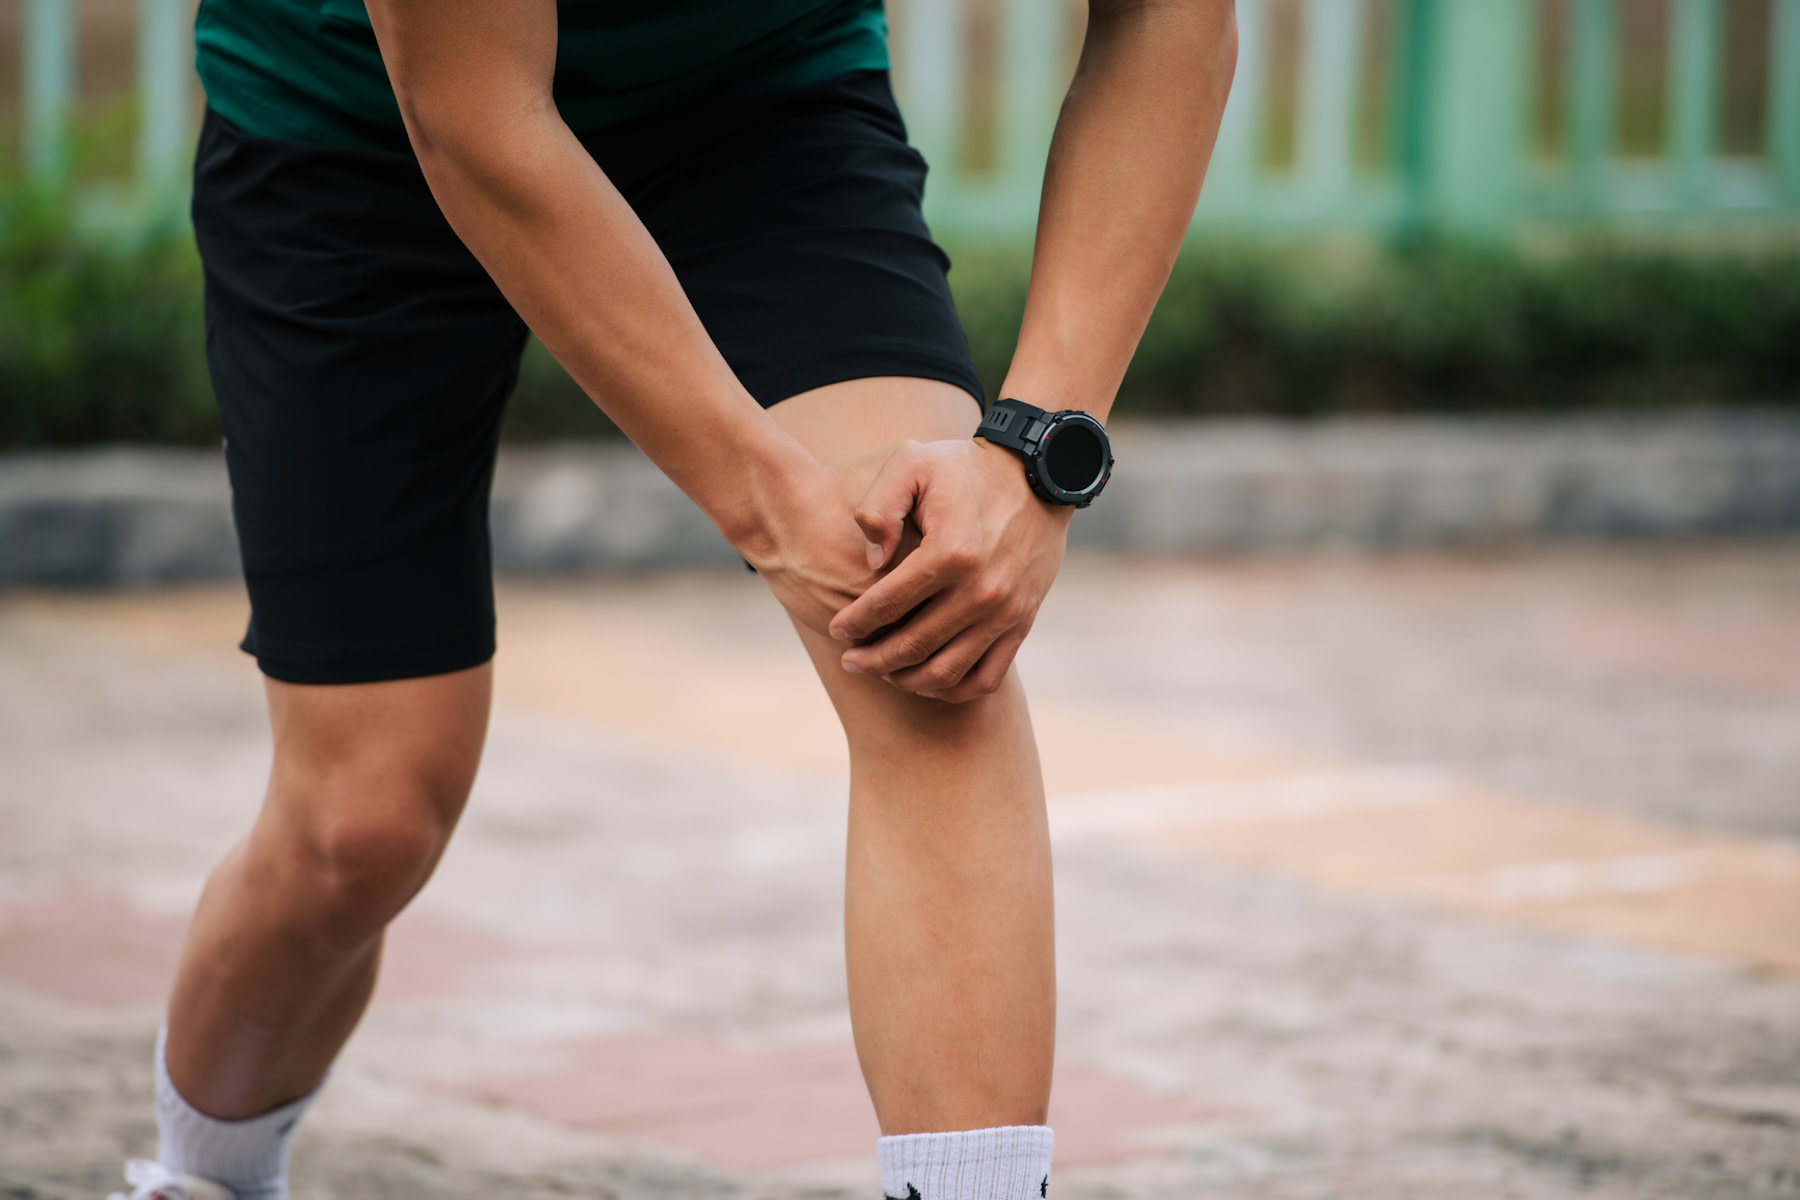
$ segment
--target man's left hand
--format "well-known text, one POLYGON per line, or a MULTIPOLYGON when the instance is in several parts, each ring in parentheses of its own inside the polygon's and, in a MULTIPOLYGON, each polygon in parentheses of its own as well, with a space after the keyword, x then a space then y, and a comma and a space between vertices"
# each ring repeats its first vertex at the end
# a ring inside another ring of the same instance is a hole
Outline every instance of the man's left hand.
POLYGON ((882 677, 899 689, 955 704, 992 693, 1000 686, 1061 564, 1071 510, 1048 506, 1031 492, 1018 457, 981 439, 905 443, 888 458, 853 514, 867 537, 870 568, 879 571, 895 560, 909 519, 923 537, 920 545, 831 621, 831 636, 857 644, 841 657, 846 671, 882 677))

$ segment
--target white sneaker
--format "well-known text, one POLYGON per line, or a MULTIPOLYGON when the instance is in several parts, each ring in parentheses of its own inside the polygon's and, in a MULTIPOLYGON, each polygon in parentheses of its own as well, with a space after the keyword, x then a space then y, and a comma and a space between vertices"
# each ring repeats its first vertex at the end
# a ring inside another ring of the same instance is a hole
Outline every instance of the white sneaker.
POLYGON ((130 1193, 113 1193, 107 1200, 233 1200, 232 1193, 220 1184, 170 1169, 158 1162, 141 1159, 130 1159, 124 1169, 125 1180, 134 1188, 130 1193))

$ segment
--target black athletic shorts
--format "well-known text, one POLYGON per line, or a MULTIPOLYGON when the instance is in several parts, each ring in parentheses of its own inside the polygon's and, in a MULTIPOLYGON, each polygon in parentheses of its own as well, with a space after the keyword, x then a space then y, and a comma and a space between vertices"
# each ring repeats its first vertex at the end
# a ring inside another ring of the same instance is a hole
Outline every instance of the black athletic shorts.
MULTIPOLYGON (((495 647, 487 506, 503 408, 515 380, 526 328, 441 215, 413 155, 289 143, 249 135, 208 113, 196 157, 193 218, 205 270, 207 356, 222 415, 236 526, 253 613, 243 646, 272 678, 299 683, 365 682, 445 673, 487 662, 495 647)), ((655 236, 709 333, 750 393, 765 407, 806 390, 859 377, 908 376, 943 380, 982 395, 946 282, 947 258, 932 242, 919 210, 926 165, 909 145, 884 72, 866 72, 728 107, 668 116, 582 138, 585 146, 655 236)))

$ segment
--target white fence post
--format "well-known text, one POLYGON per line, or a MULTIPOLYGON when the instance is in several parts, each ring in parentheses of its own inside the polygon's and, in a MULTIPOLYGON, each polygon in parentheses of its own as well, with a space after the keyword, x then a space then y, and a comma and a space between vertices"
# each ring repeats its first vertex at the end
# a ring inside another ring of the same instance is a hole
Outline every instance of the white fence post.
POLYGON ((1775 0, 1770 41, 1768 120, 1768 154, 1777 182, 1777 194, 1788 204, 1800 203, 1800 0, 1775 0))
POLYGON ((1581 212, 1591 215, 1602 209, 1609 175, 1616 121, 1616 71, 1618 20, 1615 0, 1575 0, 1568 22, 1569 52, 1563 68, 1566 73, 1566 121, 1568 158, 1576 202, 1581 212))
POLYGON ((1066 15, 1063 0, 1002 0, 998 156, 1005 206, 1021 226, 1028 224, 1036 210, 1044 167, 1066 84, 1064 34, 1066 15))
POLYGON ((1238 55, 1233 81, 1196 216, 1196 223, 1240 214, 1253 185, 1262 133, 1263 79, 1266 62, 1266 0, 1237 0, 1238 55))
POLYGON ((1308 0, 1303 12, 1298 142, 1296 161, 1296 178, 1310 208, 1323 211, 1343 202, 1351 185, 1352 130, 1356 112, 1356 88, 1363 27, 1363 0, 1308 0))
POLYGON ((189 144, 191 111, 189 106, 190 12, 186 0, 137 0, 137 82, 140 122, 136 161, 138 191, 150 205, 162 207, 178 197, 189 144))
POLYGON ((955 191, 954 182, 965 74, 962 0, 907 0, 902 27, 902 53, 899 65, 903 110, 912 143, 926 158, 934 176, 926 191, 932 207, 940 207, 946 193, 955 191))
POLYGON ((1703 203, 1708 188, 1718 124, 1721 39, 1719 0, 1675 0, 1670 13, 1670 43, 1672 56, 1668 87, 1668 127, 1669 155, 1677 189, 1684 204, 1703 203))
POLYGON ((28 178, 38 186, 56 187, 66 179, 70 164, 69 137, 75 86, 76 39, 75 6, 73 0, 23 0, 22 124, 25 166, 28 178))

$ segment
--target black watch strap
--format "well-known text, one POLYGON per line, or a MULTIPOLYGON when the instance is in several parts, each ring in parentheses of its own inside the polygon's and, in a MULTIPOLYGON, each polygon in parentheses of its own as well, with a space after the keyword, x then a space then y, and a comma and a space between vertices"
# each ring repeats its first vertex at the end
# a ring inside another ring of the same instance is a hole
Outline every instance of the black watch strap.
POLYGON ((984 416, 974 435, 1022 454, 1028 454, 1035 449, 1047 426, 1045 410, 1021 401, 1009 398, 996 401, 984 416))

